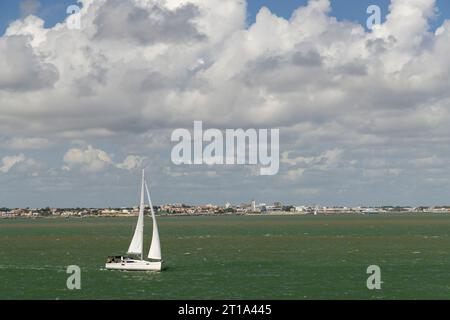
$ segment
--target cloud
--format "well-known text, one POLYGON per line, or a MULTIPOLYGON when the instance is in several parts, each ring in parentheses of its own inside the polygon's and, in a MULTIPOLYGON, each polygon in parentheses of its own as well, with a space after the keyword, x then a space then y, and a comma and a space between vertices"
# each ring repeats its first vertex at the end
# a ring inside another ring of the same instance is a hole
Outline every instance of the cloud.
POLYGON ((147 158, 143 157, 142 157, 134 155, 128 155, 123 162, 116 165, 117 168, 127 170, 134 170, 140 168, 142 168, 144 160, 147 158))
POLYGON ((99 149, 95 149, 90 145, 84 149, 74 148, 70 149, 64 156, 64 165, 63 170, 70 171, 75 168, 80 168, 82 171, 95 173, 103 170, 107 167, 113 163, 110 157, 105 151, 99 149))
POLYGON ((422 167, 434 168, 441 167, 447 164, 447 160, 434 155, 431 156, 421 158, 413 159, 412 159, 408 162, 410 163, 417 167, 421 168, 422 167))
POLYGON ((296 169, 288 170, 286 174, 285 173, 285 178, 288 180, 293 181, 297 181, 304 173, 306 169, 302 168, 298 168, 296 169))
POLYGON ((29 43, 29 39, 25 36, 13 36, 9 37, 0 37, 0 68, 2 71, 0 75, 0 91, 5 90, 16 92, 21 92, 41 89, 51 87, 58 78, 58 71, 53 65, 45 62, 36 54, 29 43))
POLYGON ((3 158, 2 159, 2 166, 0 166, 0 172, 4 173, 8 173, 16 164, 23 162, 26 160, 25 156, 22 154, 15 156, 7 156, 3 158))
POLYGON ((154 130, 150 123, 167 129, 190 125, 198 115, 211 126, 267 127, 309 125, 322 130, 331 125, 340 129, 343 137, 382 139, 394 136, 393 130, 408 132, 418 128, 430 137, 441 134, 449 115, 446 109, 450 99, 445 83, 450 65, 448 61, 450 29, 443 26, 437 35, 428 31, 427 20, 434 15, 434 1, 393 1, 387 21, 373 32, 367 32, 361 25, 338 21, 329 15, 330 3, 326 0, 314 0, 296 10, 290 20, 277 17, 266 8, 261 9, 253 26, 245 27, 245 4, 241 1, 154 1, 83 1, 81 30, 69 30, 63 23, 46 30, 41 19, 31 17, 12 23, 0 41, 0 61, 4 61, 0 78, 1 111, 9 115, 0 121, 6 133, 33 116, 34 125, 26 128, 27 134, 63 132, 71 137, 88 138, 91 132, 106 132, 114 134, 144 134, 154 130), (54 120, 52 126, 47 125, 50 118, 54 120))
POLYGON ((147 45, 159 42, 166 43, 168 42, 199 41, 203 39, 203 35, 199 33, 193 21, 199 14, 199 9, 193 4, 186 4, 171 10, 157 4, 147 1, 145 6, 135 5, 133 2, 120 0, 109 0, 99 8, 94 23, 97 27, 97 31, 95 37, 100 40, 132 40, 137 44, 147 45))
POLYGON ((16 137, 2 143, 0 143, 0 146, 10 149, 26 150, 27 149, 38 149, 36 150, 48 148, 52 144, 48 139, 42 138, 18 138, 16 137))
MULTIPOLYGON (((331 171, 336 168, 341 161, 342 156, 344 152, 343 150, 335 148, 336 149, 327 150, 316 156, 304 157, 306 156, 300 156, 292 158, 289 157, 290 153, 291 152, 287 151, 282 153, 281 163, 285 164, 289 166, 283 176, 284 179, 291 182, 298 182, 301 177, 304 176, 305 172, 312 170, 331 171)), ((306 193, 310 195, 313 193, 306 193)), ((315 194, 319 192, 315 192, 315 194)))
POLYGON ((81 147, 77 148, 72 148, 66 152, 63 158, 64 163, 63 170, 68 171, 78 168, 83 172, 89 172, 94 173, 104 171, 110 167, 115 167, 119 169, 130 171, 142 168, 147 157, 143 157, 135 155, 129 155, 120 163, 115 163, 110 155, 106 152, 100 149, 95 148, 91 145, 83 146, 84 142, 81 142, 81 147))
POLYGON ((281 162, 287 164, 294 166, 300 164, 311 167, 324 170, 329 168, 338 163, 343 153, 343 150, 335 148, 336 149, 326 150, 321 154, 317 156, 309 157, 300 156, 293 158, 289 158, 290 152, 287 151, 282 153, 282 157, 281 162))

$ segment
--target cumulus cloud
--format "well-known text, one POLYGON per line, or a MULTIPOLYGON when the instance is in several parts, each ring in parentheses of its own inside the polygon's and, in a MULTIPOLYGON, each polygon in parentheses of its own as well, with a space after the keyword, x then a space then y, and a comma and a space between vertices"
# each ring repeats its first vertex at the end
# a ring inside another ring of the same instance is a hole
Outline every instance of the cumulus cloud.
POLYGON ((143 157, 135 155, 129 155, 120 163, 115 163, 110 155, 106 152, 91 145, 83 146, 84 142, 81 142, 82 147, 76 148, 72 148, 66 152, 63 159, 64 163, 63 170, 68 171, 75 169, 79 169, 84 172, 89 172, 94 173, 103 171, 110 167, 115 167, 119 169, 131 171, 137 169, 142 169, 146 157, 143 157))
POLYGON ((13 36, 9 37, 0 37, 0 68, 2 71, 0 74, 0 90, 23 91, 36 90, 52 86, 58 77, 58 71, 54 66, 41 59, 33 50, 29 42, 29 38, 25 36, 13 36))
MULTIPOLYGON (((331 150, 327 150, 320 154, 316 156, 312 156, 306 157, 307 156, 290 157, 290 151, 284 152, 283 151, 282 156, 281 163, 287 165, 286 171, 282 177, 289 182, 297 182, 303 177, 305 173, 312 170, 329 171, 337 168, 342 159, 343 150, 339 149, 333 149, 331 150)), ((303 189, 307 189, 305 188, 300 188, 296 190, 303 189)))
POLYGON ((108 166, 112 164, 112 161, 110 157, 105 151, 99 149, 95 149, 90 144, 86 149, 73 148, 67 151, 67 152, 64 156, 64 165, 63 169, 69 171, 75 168, 79 168, 84 171, 89 172, 98 172, 104 170, 108 166))
POLYGON ((446 22, 437 35, 429 32, 427 21, 435 14, 435 2, 431 0, 393 0, 385 23, 373 32, 367 32, 361 25, 338 21, 330 16, 330 2, 326 0, 310 0, 307 6, 297 9, 289 21, 278 17, 265 8, 261 9, 253 25, 245 28, 245 3, 239 0, 223 1, 139 1, 84 1, 81 14, 83 30, 70 30, 63 24, 45 30, 42 20, 34 17, 14 22, 0 40, 0 54, 3 72, 0 81, 1 110, 9 115, 0 122, 7 129, 33 115, 35 124, 26 130, 34 132, 62 131, 72 136, 88 137, 90 132, 129 133, 145 133, 151 131, 150 122, 166 128, 189 124, 198 116, 211 125, 224 126, 234 123, 238 126, 290 127, 313 124, 321 128, 332 125, 358 140, 371 134, 374 138, 395 137, 392 131, 420 129, 431 137, 444 131, 449 99, 447 75, 450 68, 448 60, 450 31, 446 22), (53 126, 46 125, 50 115, 55 121, 53 126))
POLYGON ((130 155, 126 157, 123 162, 116 165, 116 167, 121 169, 128 170, 134 170, 140 168, 142 168, 144 160, 147 158, 143 157, 142 157, 134 155, 130 155))
POLYGON ((26 161, 24 154, 18 154, 20 155, 12 156, 7 156, 2 158, 2 166, 0 166, 0 172, 4 173, 8 173, 14 166, 18 164, 26 161))
POLYGON ((95 35, 97 39, 121 40, 128 41, 132 40, 136 43, 144 45, 161 42, 164 43, 202 40, 203 36, 197 29, 193 20, 199 15, 199 9, 193 4, 186 4, 171 10, 156 3, 147 2, 146 5, 137 5, 129 1, 115 0, 110 0, 100 7, 94 22, 97 27, 97 31, 95 35))
POLYGON ((285 175, 285 178, 288 180, 292 181, 296 181, 304 174, 305 170, 304 168, 298 168, 296 169, 288 170, 285 175))

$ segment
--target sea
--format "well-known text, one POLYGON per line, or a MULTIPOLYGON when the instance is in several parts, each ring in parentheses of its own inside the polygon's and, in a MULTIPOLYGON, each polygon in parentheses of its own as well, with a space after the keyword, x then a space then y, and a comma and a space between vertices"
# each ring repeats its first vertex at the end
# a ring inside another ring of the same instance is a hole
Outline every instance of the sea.
MULTIPOLYGON (((106 256, 125 254, 134 232, 136 217, 110 217, 18 219, 0 219, 0 299, 76 300, 81 299, 130 299, 147 300, 170 299, 286 299, 290 300, 319 299, 450 299, 450 214, 382 214, 378 215, 284 216, 257 216, 157 217, 165 269, 161 272, 131 272, 105 270, 106 256), (72 275, 70 265, 79 267, 79 289, 68 286, 72 275), (380 289, 375 289, 367 283, 373 281, 370 266, 378 266, 380 289)), ((145 251, 149 249, 151 238, 151 217, 146 217, 145 251)))

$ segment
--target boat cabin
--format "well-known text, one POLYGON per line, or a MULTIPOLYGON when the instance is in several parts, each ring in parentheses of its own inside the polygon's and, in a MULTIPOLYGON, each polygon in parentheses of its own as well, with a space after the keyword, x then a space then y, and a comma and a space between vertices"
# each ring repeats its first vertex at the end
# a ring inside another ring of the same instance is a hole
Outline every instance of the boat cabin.
POLYGON ((116 263, 131 262, 133 259, 129 257, 121 256, 109 256, 107 259, 107 263, 116 263))

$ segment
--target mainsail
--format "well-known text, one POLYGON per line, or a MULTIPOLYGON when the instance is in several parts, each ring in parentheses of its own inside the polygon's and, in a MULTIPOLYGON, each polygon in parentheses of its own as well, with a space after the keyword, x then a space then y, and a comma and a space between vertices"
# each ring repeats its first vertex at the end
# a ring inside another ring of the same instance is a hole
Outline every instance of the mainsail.
POLYGON ((140 207, 138 220, 133 238, 129 247, 128 252, 130 254, 134 254, 141 255, 141 259, 143 254, 143 253, 144 219, 144 205, 145 207, 144 200, 145 196, 144 195, 144 186, 145 182, 144 171, 143 169, 142 174, 141 196, 140 203, 140 207))
POLYGON ((148 258, 158 260, 162 260, 160 241, 158 229, 155 215, 148 187, 147 188, 147 183, 145 183, 145 187, 151 211, 153 224, 153 231, 152 240, 148 256, 148 258))

